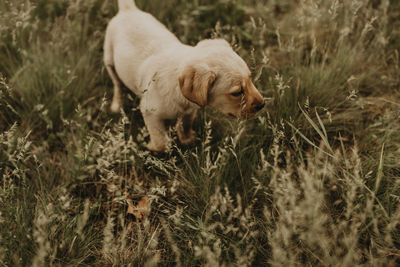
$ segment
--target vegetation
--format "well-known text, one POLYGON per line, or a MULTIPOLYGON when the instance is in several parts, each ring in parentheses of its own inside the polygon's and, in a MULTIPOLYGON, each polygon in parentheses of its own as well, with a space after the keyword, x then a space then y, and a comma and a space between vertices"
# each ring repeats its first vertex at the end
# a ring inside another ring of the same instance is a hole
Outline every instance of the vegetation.
POLYGON ((125 89, 124 115, 111 115, 108 111, 112 85, 102 63, 102 45, 106 24, 117 11, 117 0, 3 0, 0 6, 0 266, 124 265, 233 266, 263 265, 280 266, 350 266, 359 265, 394 266, 400 263, 400 2, 396 0, 275 1, 271 0, 200 0, 180 1, 138 0, 137 5, 160 20, 184 42, 193 45, 203 38, 222 37, 229 41, 251 67, 256 86, 268 100, 268 106, 257 118, 247 121, 236 121, 210 110, 202 110, 196 122, 197 141, 191 147, 182 147, 171 130, 172 150, 164 155, 153 155, 144 148, 148 135, 137 107, 138 99, 125 89))

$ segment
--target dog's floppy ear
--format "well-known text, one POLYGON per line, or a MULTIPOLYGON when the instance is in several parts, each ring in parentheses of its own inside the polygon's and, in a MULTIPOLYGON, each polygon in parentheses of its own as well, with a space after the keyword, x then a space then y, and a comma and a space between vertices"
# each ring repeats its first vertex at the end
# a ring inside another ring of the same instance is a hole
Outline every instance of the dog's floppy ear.
POLYGON ((180 89, 184 97, 202 107, 203 107, 207 104, 208 92, 216 78, 216 74, 207 67, 199 64, 197 67, 191 66, 186 67, 179 78, 179 83, 180 89))

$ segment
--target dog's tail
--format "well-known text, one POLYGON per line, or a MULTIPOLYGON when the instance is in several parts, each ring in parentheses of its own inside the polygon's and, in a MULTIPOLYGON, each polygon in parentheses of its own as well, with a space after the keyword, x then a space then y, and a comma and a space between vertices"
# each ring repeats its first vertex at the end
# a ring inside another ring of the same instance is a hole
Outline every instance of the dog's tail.
POLYGON ((119 11, 129 10, 131 9, 135 9, 137 8, 134 1, 132 0, 118 0, 118 3, 119 11))

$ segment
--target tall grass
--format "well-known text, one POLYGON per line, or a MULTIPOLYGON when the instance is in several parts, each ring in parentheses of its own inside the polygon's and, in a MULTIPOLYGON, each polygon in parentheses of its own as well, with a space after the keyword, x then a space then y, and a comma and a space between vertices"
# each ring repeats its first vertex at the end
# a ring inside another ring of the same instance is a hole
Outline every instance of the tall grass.
POLYGON ((19 0, 0 2, 0 225, 0 266, 83 265, 139 265, 218 266, 283 265, 350 266, 359 265, 394 266, 400 263, 400 122, 399 3, 395 1, 362 1, 354 0, 332 1, 262 1, 244 0, 212 1, 137 1, 138 5, 158 18, 185 43, 194 44, 201 39, 219 37, 227 39, 251 67, 256 85, 268 101, 268 108, 255 119, 244 122, 229 119, 211 110, 201 110, 195 125, 197 139, 191 147, 181 147, 173 131, 169 131, 173 149, 165 155, 154 156, 143 147, 149 136, 137 107, 138 98, 125 91, 124 112, 120 117, 107 113, 112 85, 102 65, 102 43, 106 24, 117 11, 116 1, 106 0, 41 1, 19 0))

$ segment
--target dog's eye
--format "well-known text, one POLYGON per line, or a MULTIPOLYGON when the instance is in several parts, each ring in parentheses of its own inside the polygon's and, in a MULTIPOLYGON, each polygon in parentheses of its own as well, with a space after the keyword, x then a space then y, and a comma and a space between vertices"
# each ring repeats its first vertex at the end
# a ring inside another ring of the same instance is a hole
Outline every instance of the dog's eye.
POLYGON ((210 88, 213 88, 216 82, 216 79, 214 79, 210 85, 210 88))
POLYGON ((235 97, 238 97, 243 95, 244 93, 244 91, 242 87, 241 90, 237 92, 232 93, 231 95, 235 97))

